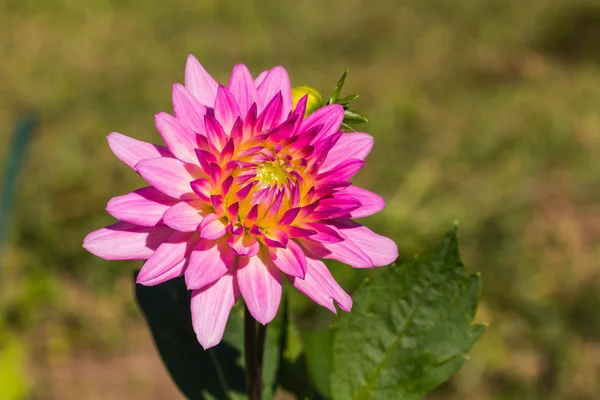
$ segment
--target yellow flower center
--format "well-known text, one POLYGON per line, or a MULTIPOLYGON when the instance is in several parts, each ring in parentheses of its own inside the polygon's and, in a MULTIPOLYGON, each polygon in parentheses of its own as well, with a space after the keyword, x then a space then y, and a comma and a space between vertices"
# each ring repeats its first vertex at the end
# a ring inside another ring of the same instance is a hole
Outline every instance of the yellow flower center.
POLYGON ((284 168, 281 164, 279 160, 274 161, 264 162, 256 168, 257 173, 256 177, 259 182, 261 186, 266 187, 264 186, 282 185, 286 183, 289 176, 289 174, 284 168))

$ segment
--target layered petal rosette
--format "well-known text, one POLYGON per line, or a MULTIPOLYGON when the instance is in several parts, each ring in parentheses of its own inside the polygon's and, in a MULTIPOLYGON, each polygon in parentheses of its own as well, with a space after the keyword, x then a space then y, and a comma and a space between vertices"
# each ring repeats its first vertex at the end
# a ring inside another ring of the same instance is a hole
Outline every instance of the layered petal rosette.
POLYGON ((282 293, 282 277, 317 303, 336 313, 334 302, 343 310, 351 310, 352 299, 337 283, 321 259, 333 259, 359 269, 386 265, 397 259, 397 245, 352 220, 379 212, 385 205, 380 196, 352 185, 350 180, 364 164, 364 160, 373 145, 373 138, 365 133, 345 133, 339 130, 345 114, 341 105, 327 105, 305 117, 307 96, 293 105, 289 78, 285 68, 277 67, 261 73, 255 80, 244 65, 235 66, 227 86, 219 85, 191 55, 185 70, 185 85, 173 85, 174 116, 162 112, 155 116, 157 128, 167 147, 145 143, 113 132, 108 137, 109 145, 118 158, 142 176, 150 185, 109 201, 106 210, 120 222, 91 233, 84 239, 84 247, 93 254, 109 260, 126 259, 147 260, 137 278, 138 283, 151 286, 182 275, 190 291, 193 326, 203 348, 213 347, 221 340, 231 308, 241 295, 255 319, 264 325, 276 316, 282 293))

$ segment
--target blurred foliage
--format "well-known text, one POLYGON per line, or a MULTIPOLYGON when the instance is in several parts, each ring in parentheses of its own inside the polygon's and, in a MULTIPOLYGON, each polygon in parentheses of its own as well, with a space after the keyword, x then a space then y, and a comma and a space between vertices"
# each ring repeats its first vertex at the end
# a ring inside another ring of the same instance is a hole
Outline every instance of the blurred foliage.
MULTIPOLYGON (((133 300, 130 276, 136 262, 107 262, 87 254, 80 246, 85 233, 112 222, 103 209, 109 198, 143 186, 143 181, 111 154, 104 137, 113 130, 143 140, 159 142, 152 114, 170 110, 171 83, 182 80, 186 56, 191 52, 223 83, 235 63, 244 62, 255 72, 280 63, 288 68, 294 85, 309 84, 326 94, 346 67, 353 69, 344 90, 362 96, 354 103, 371 122, 356 127, 374 134, 376 145, 355 182, 385 196, 388 208, 365 222, 380 233, 394 237, 405 260, 432 247, 440 233, 456 218, 461 222, 463 259, 484 278, 479 320, 490 322, 490 327, 471 353, 471 358, 458 375, 429 399, 496 399, 592 400, 600 391, 600 285, 598 263, 600 252, 600 49, 597 44, 600 4, 591 0, 540 0, 530 3, 514 0, 304 1, 300 2, 111 0, 0 0, 0 166, 5 162, 11 127, 22 110, 35 110, 41 122, 21 177, 10 238, 1 256, 0 301, 4 335, 19 341, 15 348, 0 344, 0 359, 26 357, 32 399, 176 398, 169 385, 133 300)), ((297 292, 290 299, 301 324, 326 326, 333 320, 326 310, 315 309, 297 292)), ((333 273, 350 291, 367 275, 379 273, 332 265, 333 273)))

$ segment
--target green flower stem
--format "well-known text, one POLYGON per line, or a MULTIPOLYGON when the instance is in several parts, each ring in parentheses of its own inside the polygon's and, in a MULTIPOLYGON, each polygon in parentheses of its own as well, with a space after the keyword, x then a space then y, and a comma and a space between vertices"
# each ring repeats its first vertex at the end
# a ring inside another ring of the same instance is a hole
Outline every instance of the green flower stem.
POLYGON ((261 324, 258 324, 246 306, 245 310, 244 327, 244 346, 245 362, 246 384, 248 396, 249 400, 260 400, 262 392, 262 370, 264 347, 266 331, 266 327, 261 324))

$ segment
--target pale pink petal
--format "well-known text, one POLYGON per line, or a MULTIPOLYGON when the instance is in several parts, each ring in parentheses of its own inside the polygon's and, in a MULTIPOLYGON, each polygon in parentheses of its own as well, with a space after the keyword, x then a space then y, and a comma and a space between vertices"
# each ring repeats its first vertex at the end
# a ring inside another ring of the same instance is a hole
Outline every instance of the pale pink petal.
POLYGON ((247 67, 242 64, 238 64, 233 69, 228 86, 228 88, 231 92, 236 100, 242 116, 245 116, 253 103, 257 103, 258 108, 263 108, 259 98, 257 90, 251 75, 247 67))
POLYGON ((219 85, 214 108, 215 117, 220 124, 227 135, 229 135, 234 124, 237 118, 241 117, 240 109, 233 94, 226 87, 219 85))
POLYGON ((206 109, 185 87, 180 84, 174 84, 172 98, 175 116, 187 127, 193 131, 193 132, 203 134, 204 129, 204 116, 206 113, 206 109))
POLYGON ((154 285, 165 281, 173 277, 173 272, 182 272, 182 262, 186 257, 193 242, 191 233, 173 232, 171 236, 157 248, 153 255, 146 262, 140 271, 135 282, 148 286, 154 285))
POLYGON ((205 350, 218 344, 222 339, 229 315, 239 296, 239 290, 237 286, 235 275, 230 273, 225 275, 208 287, 201 290, 196 290, 192 291, 191 305, 192 323, 199 342, 205 350))
POLYGON ((240 258, 240 265, 237 271, 237 277, 240 290, 248 309, 254 318, 259 322, 264 325, 272 321, 276 314, 278 309, 282 293, 281 278, 279 270, 273 264, 266 248, 262 248, 257 256, 240 258))
POLYGON ((147 259, 153 254, 157 247, 169 237, 174 232, 171 228, 165 226, 151 227, 144 227, 124 222, 120 222, 90 233, 84 239, 83 246, 86 250, 99 257, 109 260, 142 260, 147 259))
POLYGON ((321 166, 319 172, 325 172, 333 168, 347 159, 355 159, 364 160, 372 149, 375 140, 369 134, 356 132, 352 133, 344 133, 329 152, 324 162, 321 166))
POLYGON ((211 77, 194 56, 190 55, 188 56, 185 72, 185 86, 187 90, 191 92, 198 101, 203 105, 207 107, 213 107, 218 87, 217 82, 211 77))
POLYGON ((172 155, 166 147, 152 144, 137 140, 115 132, 113 132, 107 136, 108 142, 111 149, 117 158, 136 171, 135 165, 142 160, 151 158, 164 157, 172 157, 172 155))
POLYGON ((196 156, 195 149, 197 145, 196 134, 188 127, 183 124, 176 118, 166 113, 162 112, 155 115, 155 122, 157 128, 172 154, 182 161, 189 163, 197 164, 198 160, 196 156))
POLYGON ((350 220, 339 219, 330 221, 333 227, 350 241, 356 244, 373 262, 373 266, 386 266, 395 261, 398 257, 398 247, 391 239, 377 234, 366 227, 350 220))
POLYGON ((203 218, 200 213, 200 209, 205 206, 205 202, 201 200, 193 200, 191 201, 182 201, 174 205, 167 210, 164 215, 163 218, 165 224, 178 231, 185 232, 192 232, 197 231, 203 218))
POLYGON ((193 192, 190 183, 195 180, 204 175, 200 167, 190 164, 186 164, 179 160, 171 158, 155 158, 142 161, 135 165, 138 171, 147 182, 160 191, 172 197, 182 199, 194 199, 198 197, 193 192))
POLYGON ((344 117, 344 110, 342 105, 332 104, 323 107, 310 114, 302 123, 300 130, 301 132, 305 132, 320 125, 322 126, 319 132, 313 140, 313 144, 322 138, 326 138, 339 131, 342 122, 344 117))
MULTIPOLYGON (((279 123, 287 118, 292 109, 292 101, 290 81, 287 71, 282 66, 278 66, 266 72, 266 74, 258 86, 258 94, 262 101, 263 105, 267 105, 276 94, 281 91, 283 102, 283 110, 279 123)), ((259 107, 258 112, 262 111, 259 107)))
POLYGON ((327 308, 336 313, 332 300, 335 300, 342 309, 346 311, 350 311, 352 307, 352 299, 337 283, 324 263, 315 259, 307 258, 307 271, 304 279, 287 275, 294 286, 318 304, 327 308))
POLYGON ((289 240, 286 248, 271 248, 270 252, 273 263, 283 272, 289 275, 296 276, 304 279, 307 270, 306 257, 301 247, 293 241, 289 240))
POLYGON ((214 282, 225 274, 232 268, 235 258, 233 252, 224 240, 216 241, 201 239, 191 253, 189 258, 189 262, 185 274, 186 285, 188 289, 200 289, 214 282))
POLYGON ((106 209, 112 216, 120 220, 143 226, 155 226, 161 223, 163 215, 168 208, 175 204, 178 200, 166 195, 152 187, 144 187, 128 194, 112 198, 108 203, 106 209))
POLYGON ((213 240, 221 237, 226 234, 226 230, 227 224, 216 215, 217 214, 212 213, 205 216, 200 225, 200 237, 213 240))
POLYGON ((356 199, 361 203, 361 207, 349 212, 351 218, 360 218, 372 215, 382 210, 385 206, 385 200, 380 196, 365 189, 354 186, 350 186, 345 189, 334 194, 334 197, 356 199))

